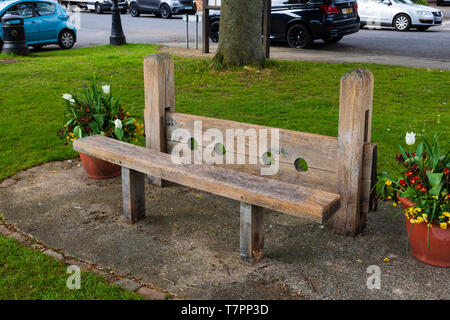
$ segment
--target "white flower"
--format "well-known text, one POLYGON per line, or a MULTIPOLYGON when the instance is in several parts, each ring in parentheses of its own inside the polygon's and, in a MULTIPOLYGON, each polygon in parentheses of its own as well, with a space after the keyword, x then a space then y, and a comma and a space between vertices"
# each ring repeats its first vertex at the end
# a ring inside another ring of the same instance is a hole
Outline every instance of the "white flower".
POLYGON ((63 93, 62 98, 66 100, 71 100, 73 98, 72 95, 68 94, 64 94, 63 93))
POLYGON ((103 86, 102 87, 103 93, 107 95, 110 93, 110 87, 109 85, 105 85, 103 86))
POLYGON ((70 99, 69 102, 73 104, 75 104, 75 100, 74 99, 70 99))
POLYGON ((409 145, 414 145, 415 143, 415 136, 416 134, 412 132, 410 133, 406 133, 405 140, 406 140, 406 144, 409 145))
POLYGON ((122 123, 120 119, 116 119, 114 122, 116 128, 121 129, 122 129, 122 123))

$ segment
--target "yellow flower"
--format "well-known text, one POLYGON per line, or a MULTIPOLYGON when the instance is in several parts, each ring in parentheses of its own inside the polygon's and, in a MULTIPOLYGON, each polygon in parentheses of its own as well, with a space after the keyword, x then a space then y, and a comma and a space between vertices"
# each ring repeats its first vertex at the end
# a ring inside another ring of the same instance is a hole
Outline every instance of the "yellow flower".
POLYGON ((450 212, 443 212, 443 215, 450 218, 450 212))
POLYGON ((390 196, 387 197, 388 201, 389 200, 393 198, 390 196))
POLYGON ((386 257, 385 259, 384 257, 384 262, 389 262, 390 260, 390 259, 386 257))
POLYGON ((394 201, 392 205, 395 207, 397 207, 398 204, 395 202, 394 201))
POLYGON ((441 222, 443 223, 440 223, 440 227, 443 229, 447 229, 447 225, 449 225, 445 222, 441 222))
POLYGON ((384 183, 388 186, 392 185, 392 181, 388 180, 384 183))

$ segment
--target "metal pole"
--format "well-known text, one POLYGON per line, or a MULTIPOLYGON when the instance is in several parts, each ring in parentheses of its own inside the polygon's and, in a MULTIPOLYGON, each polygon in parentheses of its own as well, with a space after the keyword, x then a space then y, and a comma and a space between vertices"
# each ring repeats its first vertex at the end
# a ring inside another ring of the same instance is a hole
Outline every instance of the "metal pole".
POLYGON ((263 46, 266 58, 270 58, 270 45, 271 15, 271 0, 263 0, 264 6, 263 28, 263 46))
POLYGON ((112 24, 110 40, 110 44, 113 45, 118 46, 126 43, 125 35, 124 35, 121 22, 120 11, 118 4, 118 0, 114 0, 113 2, 112 11, 112 24))
POLYGON ((189 49, 189 16, 190 15, 186 14, 186 48, 189 49))
POLYGON ((205 0, 203 2, 203 8, 202 27, 202 33, 203 49, 203 53, 209 53, 209 9, 207 9, 208 2, 209 1, 205 0))
POLYGON ((198 29, 199 21, 199 17, 196 13, 196 26, 195 41, 196 50, 198 50, 198 29))

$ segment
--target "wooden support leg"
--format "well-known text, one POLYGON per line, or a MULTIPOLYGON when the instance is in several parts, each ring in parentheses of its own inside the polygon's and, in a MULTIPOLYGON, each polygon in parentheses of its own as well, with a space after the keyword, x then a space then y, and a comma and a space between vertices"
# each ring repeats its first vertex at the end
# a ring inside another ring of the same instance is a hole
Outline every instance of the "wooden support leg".
POLYGON ((341 83, 339 116, 338 150, 337 159, 338 163, 337 174, 338 178, 337 185, 337 191, 341 197, 341 207, 334 217, 334 229, 336 233, 353 237, 363 230, 365 223, 365 214, 361 215, 361 206, 360 202, 362 190, 363 157, 364 149, 364 142, 370 142, 371 134, 373 89, 374 81, 373 76, 368 70, 360 69, 356 69, 345 74, 341 79, 341 83))
POLYGON ((122 167, 122 178, 123 200, 124 215, 129 223, 134 223, 141 219, 145 218, 145 174, 128 168, 122 167))
POLYGON ((243 202, 241 202, 240 209, 240 256, 242 260, 253 262, 259 261, 263 255, 264 233, 264 209, 260 207, 243 202))

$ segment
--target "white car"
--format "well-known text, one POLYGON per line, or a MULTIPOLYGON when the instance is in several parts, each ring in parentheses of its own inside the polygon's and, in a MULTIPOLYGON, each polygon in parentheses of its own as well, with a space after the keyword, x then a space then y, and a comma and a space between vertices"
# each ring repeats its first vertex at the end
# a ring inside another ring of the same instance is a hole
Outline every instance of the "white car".
POLYGON ((443 16, 440 10, 427 6, 415 4, 409 0, 358 0, 358 11, 360 18, 361 26, 388 26, 393 27, 398 31, 408 31, 411 27, 423 31, 427 30, 429 27, 439 25, 442 23, 443 16))

